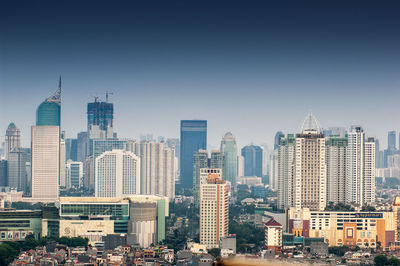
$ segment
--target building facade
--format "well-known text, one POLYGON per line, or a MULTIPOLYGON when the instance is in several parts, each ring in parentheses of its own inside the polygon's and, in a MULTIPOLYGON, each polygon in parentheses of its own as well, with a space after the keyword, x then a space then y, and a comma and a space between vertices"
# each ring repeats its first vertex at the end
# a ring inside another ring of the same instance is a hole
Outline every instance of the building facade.
POLYGON ((96 159, 95 182, 95 197, 120 197, 123 195, 131 195, 140 193, 140 158, 133 153, 121 150, 114 150, 110 151, 107 151, 102 154, 96 159))
POLYGON ((180 183, 183 188, 193 188, 193 158, 194 154, 200 150, 207 150, 207 120, 181 120, 180 145, 180 183))
POLYGON ((236 179, 238 175, 238 164, 237 166, 238 160, 238 150, 236 140, 232 133, 231 132, 227 132, 224 136, 221 142, 221 145, 220 150, 223 154, 224 156, 223 175, 223 179, 229 181, 233 188, 236 184, 236 179))
POLYGON ((26 168, 26 164, 28 160, 28 154, 23 150, 19 148, 16 148, 8 153, 7 170, 8 182, 8 186, 15 189, 19 191, 27 192, 28 188, 28 178, 26 168))
POLYGON ((241 153, 244 159, 244 176, 254 176, 263 177, 263 149, 259 146, 253 145, 249 145, 242 148, 241 153))
POLYGON ((327 171, 326 169, 327 177, 327 203, 332 203, 336 204, 340 202, 342 203, 346 202, 346 173, 346 163, 347 159, 346 155, 347 147, 347 138, 344 138, 332 136, 327 138, 326 143, 326 163, 327 171))
POLYGON ((280 252, 282 248, 282 235, 283 229, 282 225, 278 222, 272 218, 266 223, 265 224, 265 246, 267 250, 274 250, 275 253, 280 252))
POLYGON ((221 238, 228 236, 229 220, 229 206, 228 187, 225 181, 221 179, 219 175, 214 173, 209 173, 205 182, 200 184, 200 244, 205 244, 209 248, 218 248, 221 238))
POLYGON ((106 139, 114 137, 113 126, 113 120, 114 116, 113 109, 113 103, 103 102, 97 101, 97 97, 94 102, 88 103, 87 108, 87 130, 89 139, 95 138, 93 139, 106 139))
POLYGON ((77 162, 70 160, 68 160, 66 164, 65 172, 66 180, 66 187, 69 188, 73 188, 71 187, 77 188, 81 187, 83 184, 83 163, 81 162, 77 162))
POLYGON ((11 122, 8 127, 6 131, 5 140, 5 159, 8 159, 8 156, 9 152, 17 148, 20 148, 21 146, 21 142, 20 140, 21 136, 20 131, 13 122, 11 122))
POLYGON ((200 178, 201 172, 200 174, 201 169, 206 168, 208 168, 208 152, 205 150, 198 150, 200 151, 196 152, 193 158, 193 194, 196 206, 197 205, 198 206, 200 199, 200 178))

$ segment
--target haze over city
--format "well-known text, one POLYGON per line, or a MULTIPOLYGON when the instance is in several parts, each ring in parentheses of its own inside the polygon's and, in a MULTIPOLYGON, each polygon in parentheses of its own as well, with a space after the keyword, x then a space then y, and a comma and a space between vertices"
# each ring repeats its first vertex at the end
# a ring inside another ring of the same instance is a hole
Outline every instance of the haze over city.
POLYGON ((46 1, 3 1, 0 11, 0 128, 5 129, 12 120, 21 129, 23 146, 30 146, 30 126, 35 124, 35 113, 37 105, 57 89, 59 74, 63 79, 62 106, 62 128, 70 138, 86 128, 86 104, 96 97, 105 100, 105 91, 111 91, 110 101, 115 105, 115 129, 119 137, 139 138, 140 134, 151 133, 155 136, 178 137, 180 119, 208 119, 208 145, 216 148, 225 132, 233 131, 240 147, 250 143, 266 143, 271 148, 276 131, 297 132, 305 115, 311 110, 323 127, 362 125, 368 134, 379 138, 382 147, 386 147, 387 130, 400 130, 398 121, 394 117, 398 115, 400 52, 398 1, 385 1, 381 4, 368 1, 285 1, 275 2, 253 1, 246 3, 242 1, 217 2, 207 1, 128 1, 113 5, 106 1, 86 2, 73 1, 57 3, 46 1))

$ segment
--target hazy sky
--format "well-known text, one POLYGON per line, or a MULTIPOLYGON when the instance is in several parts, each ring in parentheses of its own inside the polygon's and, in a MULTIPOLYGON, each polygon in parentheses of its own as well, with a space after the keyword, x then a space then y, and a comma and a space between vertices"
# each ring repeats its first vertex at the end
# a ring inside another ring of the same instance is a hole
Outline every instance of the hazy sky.
POLYGON ((48 1, 0 1, 0 131, 3 139, 8 123, 13 120, 22 131, 23 143, 26 147, 30 142, 30 126, 34 124, 36 107, 56 90, 59 73, 63 75, 62 116, 62 128, 69 138, 86 129, 86 104, 96 96, 105 99, 105 90, 115 92, 110 98, 115 107, 115 128, 120 137, 139 138, 140 134, 151 133, 168 137, 179 137, 179 120, 196 118, 208 120, 208 144, 217 147, 225 131, 233 132, 241 146, 251 142, 272 144, 275 131, 296 132, 310 108, 323 127, 361 124, 368 134, 379 138, 382 146, 386 147, 387 130, 400 130, 400 1, 241 1, 48 1))

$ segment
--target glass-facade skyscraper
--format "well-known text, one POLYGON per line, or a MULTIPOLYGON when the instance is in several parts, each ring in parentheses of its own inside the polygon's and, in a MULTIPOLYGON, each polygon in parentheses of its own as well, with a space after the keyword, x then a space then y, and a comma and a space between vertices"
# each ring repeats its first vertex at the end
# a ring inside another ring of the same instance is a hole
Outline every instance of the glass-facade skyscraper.
POLYGON ((263 175, 263 149, 259 146, 253 145, 249 145, 242 148, 241 153, 244 158, 244 175, 247 176, 253 176, 262 177, 263 175))
POLYGON ((207 144, 207 120, 181 120, 181 130, 180 135, 181 147, 180 154, 180 180, 182 188, 193 188, 193 155, 200 150, 206 150, 207 144))
POLYGON ((103 102, 97 101, 97 97, 95 101, 96 102, 88 103, 87 108, 87 131, 89 135, 89 138, 95 138, 100 139, 113 138, 113 120, 114 116, 113 109, 113 103, 103 102))
POLYGON ((236 183, 236 179, 238 175, 238 164, 237 166, 238 161, 237 146, 235 138, 231 132, 227 132, 229 133, 226 133, 221 142, 221 151, 224 155, 223 179, 231 182, 232 187, 234 187, 236 183))

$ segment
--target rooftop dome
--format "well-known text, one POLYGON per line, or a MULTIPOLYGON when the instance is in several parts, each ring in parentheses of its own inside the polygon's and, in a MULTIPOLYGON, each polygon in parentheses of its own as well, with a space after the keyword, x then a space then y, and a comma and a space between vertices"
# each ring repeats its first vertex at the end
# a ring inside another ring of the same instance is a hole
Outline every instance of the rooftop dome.
POLYGON ((16 125, 12 122, 11 122, 8 127, 8 129, 12 129, 16 128, 16 125))

